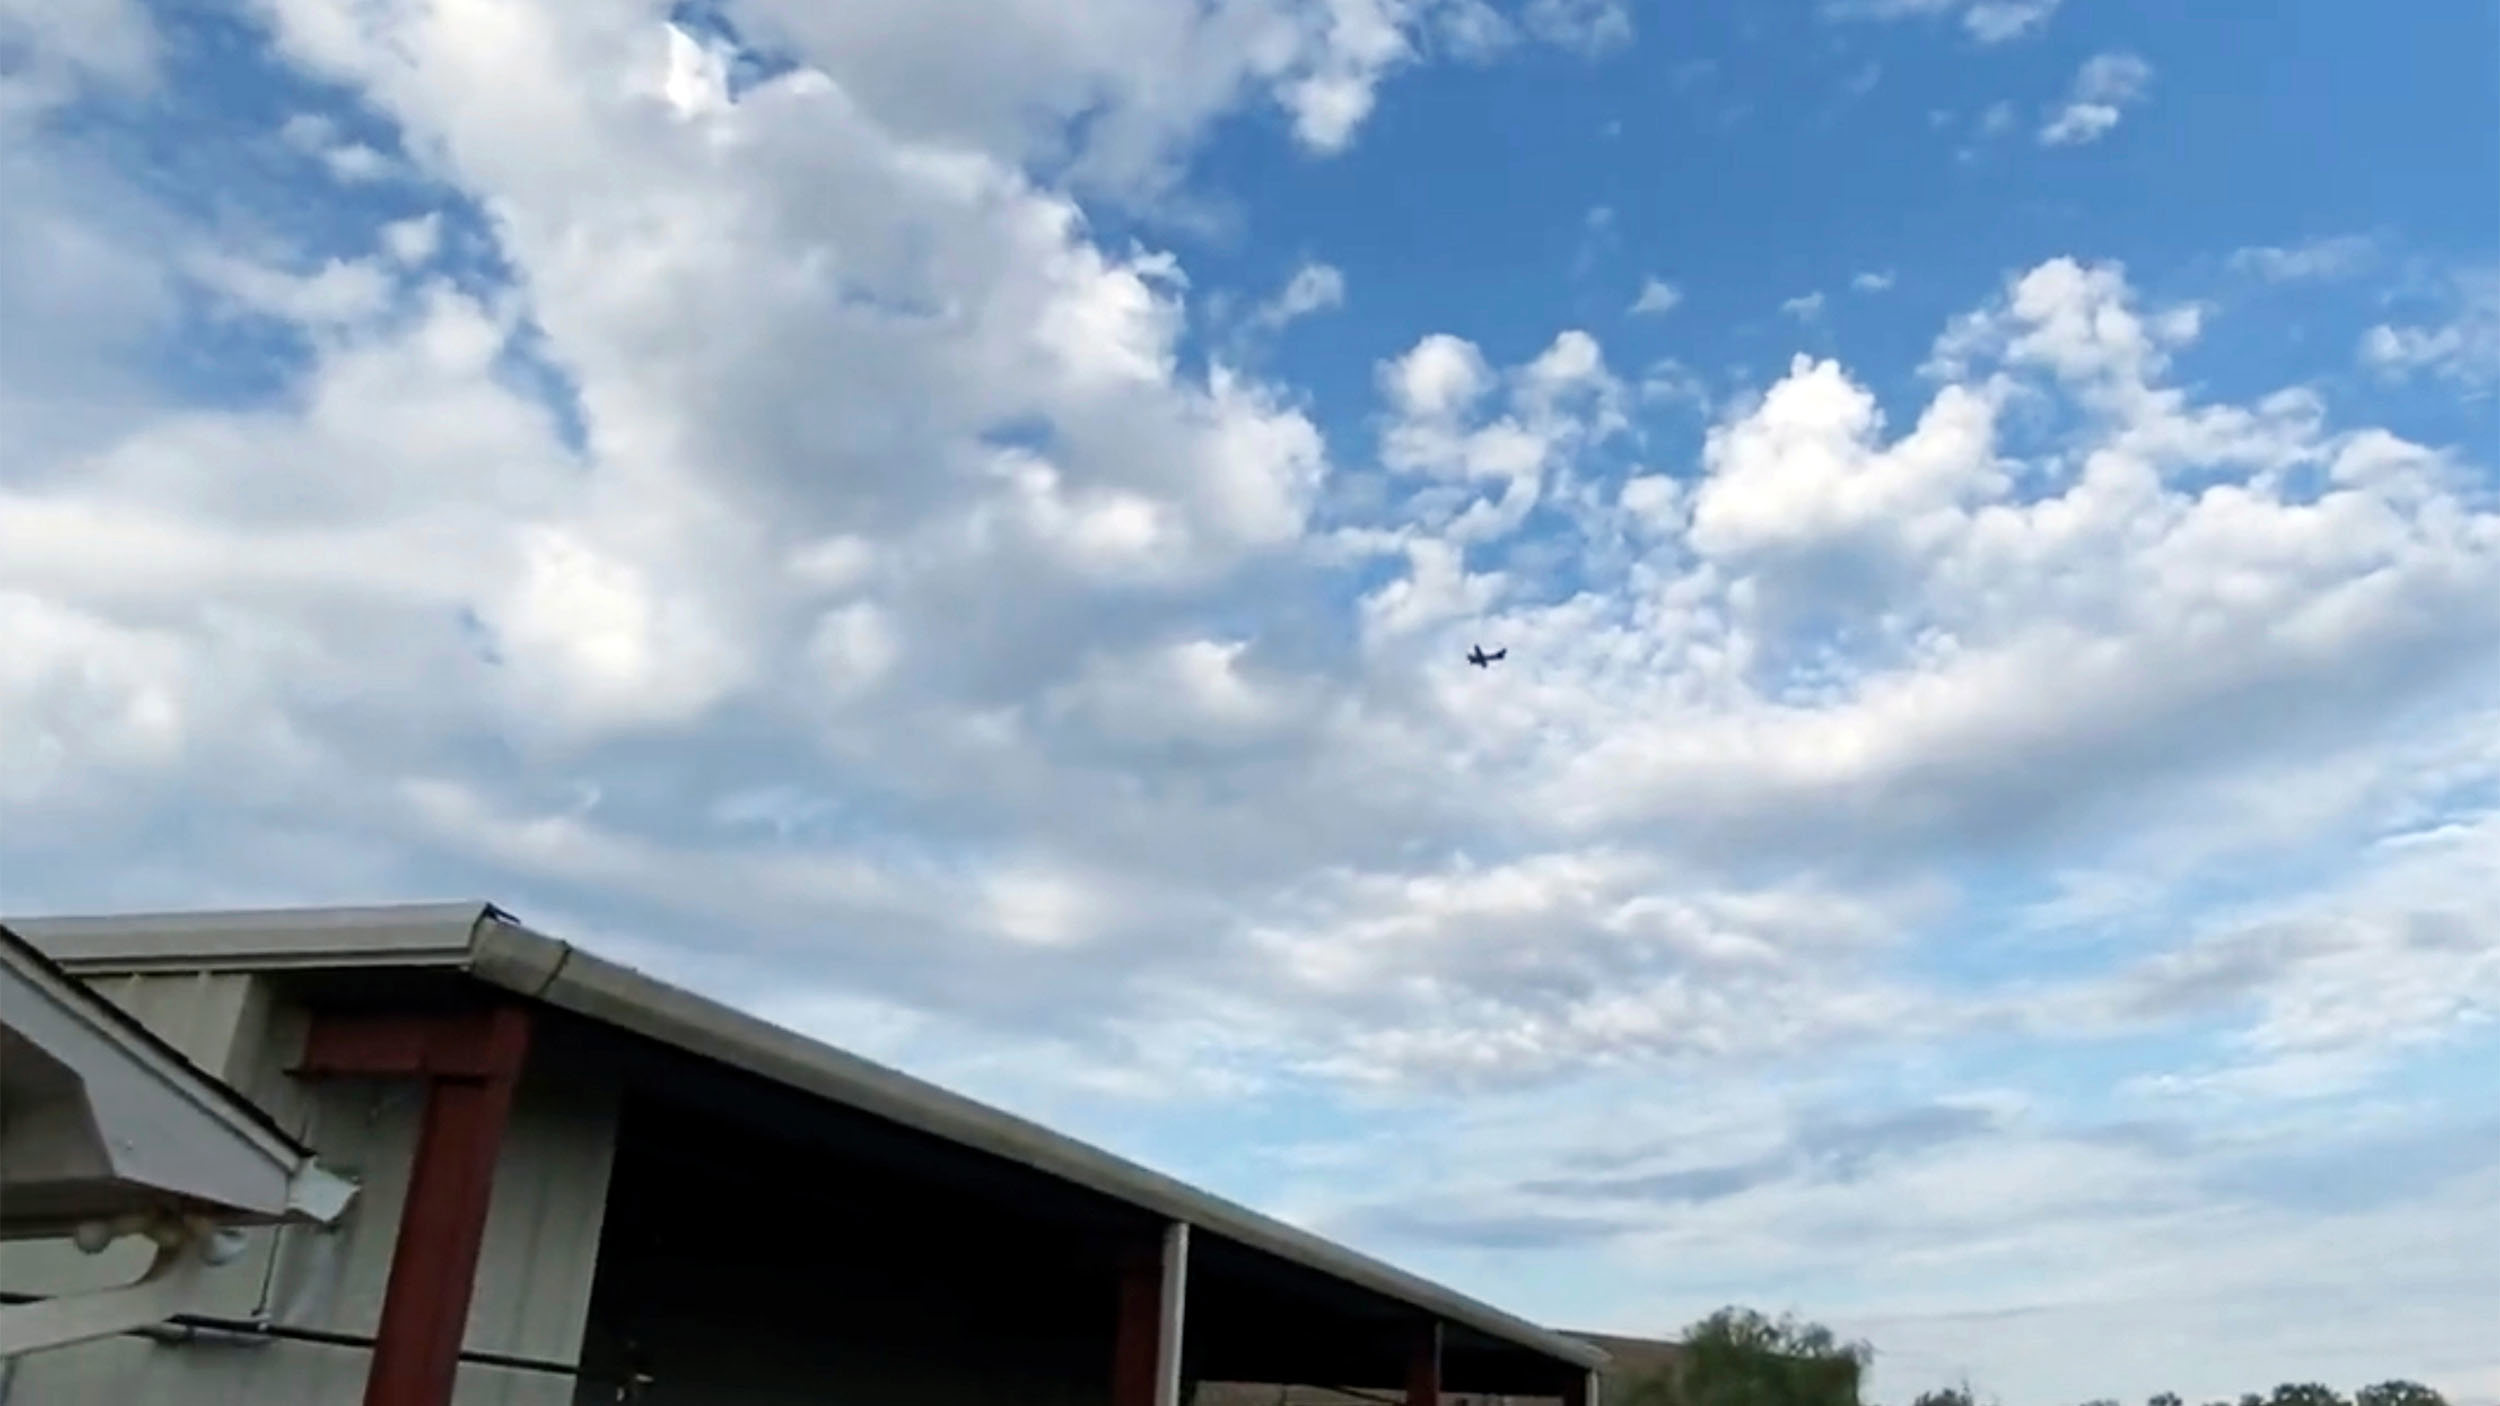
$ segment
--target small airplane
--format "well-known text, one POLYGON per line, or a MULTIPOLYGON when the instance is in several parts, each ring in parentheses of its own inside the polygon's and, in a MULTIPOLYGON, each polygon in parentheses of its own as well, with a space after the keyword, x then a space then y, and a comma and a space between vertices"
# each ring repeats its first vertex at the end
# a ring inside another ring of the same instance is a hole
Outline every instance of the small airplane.
POLYGON ((1488 653, 1479 645, 1473 647, 1466 657, 1467 662, 1479 668, 1488 668, 1493 663, 1506 659, 1507 650, 1505 646, 1488 653))

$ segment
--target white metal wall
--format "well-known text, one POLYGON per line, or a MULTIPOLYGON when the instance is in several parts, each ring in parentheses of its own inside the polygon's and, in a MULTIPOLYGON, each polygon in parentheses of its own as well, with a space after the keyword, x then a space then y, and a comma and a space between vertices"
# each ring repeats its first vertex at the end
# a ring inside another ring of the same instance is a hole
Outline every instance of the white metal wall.
MULTIPOLYGON (((105 979, 95 986, 208 1071, 228 1080, 316 1150, 324 1165, 360 1182, 356 1203, 339 1228, 254 1232, 249 1252, 213 1273, 200 1313, 371 1337, 378 1323, 422 1106, 422 1088, 411 1080, 299 1081, 283 1072, 301 1049, 306 1013, 277 998, 263 977, 228 973, 182 973, 105 979)), ((520 1084, 501 1157, 465 1340, 466 1348, 562 1363, 579 1360, 617 1127, 615 1091, 592 1071, 534 1057, 520 1084)), ((356 1406, 363 1393, 367 1349, 278 1339, 248 1346, 162 1344, 124 1337, 19 1358, 4 1406, 356 1406)), ((90 1258, 63 1242, 0 1243, 0 1289, 49 1294, 104 1287, 134 1278, 146 1264, 146 1248, 133 1240, 90 1258)), ((563 1406, 574 1394, 570 1378, 524 1370, 463 1363, 455 1396, 458 1406, 563 1406)))

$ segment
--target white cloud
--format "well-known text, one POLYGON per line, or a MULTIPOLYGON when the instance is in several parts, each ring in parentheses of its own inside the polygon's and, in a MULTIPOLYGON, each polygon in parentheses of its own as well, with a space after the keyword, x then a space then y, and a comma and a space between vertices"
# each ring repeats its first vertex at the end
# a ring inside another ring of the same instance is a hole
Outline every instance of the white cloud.
POLYGON ((1706 384, 1697 373, 1673 358, 1662 358, 1645 369, 1637 389, 1644 401, 1683 401, 1704 412, 1711 407, 1712 397, 1706 384))
POLYGON ((1325 37, 1312 68, 1281 87, 1279 97, 1293 116, 1295 133, 1308 146, 1323 153, 1342 150, 1372 110, 1378 85, 1390 69, 1414 58, 1414 52, 1390 5, 1378 0, 1333 0, 1322 28, 1325 37))
POLYGON ((382 245, 393 259, 406 266, 420 266, 432 260, 441 247, 441 218, 439 212, 429 212, 423 215, 386 224, 382 230, 382 245))
POLYGON ((1449 419, 1463 412, 1491 388, 1493 381, 1491 370, 1474 344, 1448 334, 1433 334, 1422 339, 1401 358, 1381 368, 1382 387, 1399 413, 1417 419, 1449 419))
POLYGON ((2044 28, 2062 0, 1976 0, 1963 10, 1963 23, 1972 36, 1983 43, 1997 43, 2023 36, 2044 28))
POLYGON ((2097 141, 2118 125, 2126 109, 2144 102, 2153 74, 2151 66, 2138 55, 2112 51, 2089 58, 2078 71, 2064 104, 2052 111, 2038 132, 2039 142, 2051 146, 2084 145, 2097 141))
POLYGON ((2043 145, 2058 146, 2089 145, 2115 129, 2121 118, 2121 109, 2115 103, 2069 102, 2040 127, 2039 139, 2043 145))
POLYGON ((1091 659, 1077 678, 1047 694, 1044 706, 1056 712, 1080 714, 1099 735, 1127 744, 1153 746, 1182 742, 1208 746, 1250 746, 1293 720, 1303 701, 1290 680, 1261 680, 1249 670, 1245 641, 1194 639, 1142 649, 1123 656, 1091 659))
POLYGON ((1890 290, 1896 282, 1896 274, 1890 270, 1862 271, 1852 276, 1851 285, 1857 292, 1878 293, 1890 290))
POLYGON ((1452 0, 1436 7, 1434 30, 1438 38, 1459 58, 1482 60, 1497 55, 1517 41, 1518 31, 1503 14, 1482 0, 1452 0))
MULTIPOLYGON (((1461 543, 1497 538, 1515 531, 1544 500, 1548 477, 1573 455, 1626 429, 1626 388, 1607 367, 1597 341, 1584 332, 1566 331, 1533 360, 1498 378, 1472 343, 1441 333, 1424 338, 1404 356, 1379 368, 1379 381, 1393 408, 1381 437, 1382 462, 1396 474, 1422 476, 1430 485, 1406 505, 1414 520, 1461 543), (1509 383, 1508 406, 1490 417, 1479 413, 1496 385, 1509 383), (1499 486, 1497 499, 1474 497, 1478 482, 1499 486)), ((1394 586, 1378 598, 1402 602, 1386 616, 1403 633, 1444 617, 1444 613, 1418 613, 1418 600, 1457 601, 1455 590, 1436 590, 1412 597, 1394 586)), ((1492 578, 1485 578, 1464 597, 1477 600, 1476 589, 1489 589, 1492 578)), ((1458 577, 1453 558, 1446 575, 1454 588, 1458 577)), ((1392 536, 1413 557, 1416 544, 1392 536)))
POLYGON ((1915 539, 1932 513, 1953 514, 2006 488, 1995 462, 1993 398, 1954 387, 1939 395, 1912 434, 1889 448, 1875 449, 1872 440, 1882 419, 1871 394, 1850 383, 1838 363, 1799 358, 1751 414, 1712 430, 1703 458, 1707 473, 1693 505, 1692 542, 1707 557, 1730 559, 1818 548, 1866 533, 1915 539))
POLYGON ((1779 307, 1782 313, 1801 322, 1811 322, 1820 318, 1825 308, 1826 296, 1818 290, 1784 300, 1779 307))
MULTIPOLYGON (((2348 876, 2224 916, 2191 940, 2041 1010, 2039 1019, 2109 1027, 2217 1010, 2250 1012, 2212 1065, 2148 1077, 2141 1086, 2151 1095, 2208 1102, 2320 1097, 2350 1092, 2405 1055, 2470 1039, 2500 1022, 2500 946, 2483 933, 2480 916, 2500 885, 2500 813, 2468 810, 2383 837, 2360 851, 2348 876)), ((2500 753, 2486 753, 2452 783, 2485 784, 2500 774, 2500 753)))
POLYGON ((13 644, 0 668, 0 709, 11 721, 12 743, 0 757, 0 794, 21 805, 129 770, 161 766, 179 756, 189 736, 191 717, 200 701, 197 657, 182 639, 169 633, 132 629, 26 592, 0 592, 0 617, 13 644))
POLYGON ((1827 0, 1826 11, 1836 17, 1886 19, 1946 16, 1956 17, 1967 34, 1981 44, 1993 45, 2030 35, 2045 28, 2063 0, 1827 0))
MULTIPOLYGON (((345 831, 415 803, 419 849, 535 890, 607 885, 668 912, 733 894, 740 928, 927 937, 863 969, 889 999, 1040 1021, 1056 1001, 1107 1013, 1138 983, 1223 987, 1246 1032, 1296 1064, 1413 1082, 1615 1059, 1852 1038, 1915 1019, 1918 997, 1863 965, 1934 911, 1929 892, 1750 880, 1723 867, 1734 852, 1924 862, 2118 812, 2157 774, 2175 812, 2203 769, 2317 743, 2310 720, 2382 717, 2488 629, 2493 531, 2420 454, 2380 449, 2313 497, 2284 468, 2353 458, 2304 399, 2202 406, 2158 380, 2194 318, 2140 307, 2117 269, 2052 261, 1952 330, 1938 362, 1948 381, 1901 435, 1844 367, 1808 360, 1712 428, 1696 475, 1627 467, 1630 390, 1577 330, 1512 366, 1438 333, 1382 366, 1378 519, 1315 522, 1330 456, 1289 390, 1179 356, 1190 283, 1171 256, 1092 241, 1077 203, 990 155, 903 138, 803 70, 721 105, 666 106, 667 33, 547 29, 501 50, 419 15, 378 41, 302 22, 295 51, 369 96, 436 177, 498 210, 495 238, 527 282, 482 298, 424 276, 418 225, 379 226, 360 274, 213 262, 244 313, 320 334, 282 405, 141 415, 100 453, 13 476, 0 510, 6 585, 49 639, 9 686, 45 719, 41 763, 11 780, 28 805, 122 808, 318 775, 345 831), (774 858, 670 837, 672 814, 705 815, 765 778, 690 772, 683 804, 554 801, 528 776, 469 772, 458 738, 508 736, 542 766, 588 768, 619 741, 771 753, 774 784, 896 799, 921 825, 870 847, 791 832, 774 858), (2073 458, 2018 460, 1997 419, 2015 394, 2068 396, 2089 427, 2073 458), (1007 991, 940 972, 999 941, 1072 962, 1007 991), (506 372, 529 326, 564 372, 580 439, 506 372), (1345 591, 1348 557, 1375 574, 1329 626, 1261 625, 1262 605, 1345 591), (650 79, 639 99, 582 81, 611 42, 650 79), (2275 724, 2211 728, 2259 698, 2316 697, 2275 724), (1479 636, 1513 650, 1490 675, 1444 667, 1479 636), (1758 999, 1785 1002, 1769 1024, 1722 1018, 1758 999), (1482 966, 1432 966, 1483 931, 1482 966), (814 250, 848 250, 838 288, 814 250), (997 902, 950 911, 958 882, 997 902), (1383 975, 1345 985, 1330 960, 1383 975)), ((1313 273, 1278 305, 1327 301, 1313 273)))
POLYGON ((1674 285, 1653 275, 1645 278, 1637 296, 1627 309, 1628 314, 1639 316, 1665 314, 1683 302, 1683 293, 1674 285))
POLYGON ((280 126, 280 139, 298 152, 319 161, 334 179, 350 185, 380 181, 395 173, 395 163, 387 156, 366 143, 349 140, 342 136, 335 121, 318 113, 298 112, 280 126))
MULTIPOLYGON (((1509 46, 1515 35, 1510 23, 1480 0, 1328 0, 1300 8, 1318 18, 1299 18, 1313 34, 1308 58, 1278 84, 1277 96, 1293 118, 1296 135, 1315 152, 1341 151, 1374 107, 1378 90, 1389 74, 1421 57, 1415 34, 1427 29, 1461 58, 1483 59, 1509 46)), ((1518 22, 1535 39, 1594 58, 1630 41, 1631 15, 1623 0, 1529 0, 1518 22)))
POLYGON ((2500 385, 2500 271, 2484 269, 2460 273, 2442 299, 2444 316, 2429 322, 2376 324, 2364 334, 2358 351, 2363 364, 2392 379, 2427 374, 2478 394, 2500 385))
POLYGON ((483 618, 496 633, 532 714, 569 716, 582 725, 603 728, 686 722, 745 685, 747 667, 722 622, 709 618, 684 594, 664 590, 632 562, 561 529, 542 529, 522 546, 523 566, 508 595, 488 606, 483 618))
POLYGON ((2314 239, 2295 246, 2254 246, 2235 251, 2229 260, 2233 270, 2251 274, 2270 282, 2283 283, 2327 280, 2348 276, 2363 269, 2376 256, 2376 242, 2366 235, 2349 235, 2314 239))
POLYGON ((1530 33, 1555 45, 1595 56, 1629 43, 1633 36, 1633 24, 1627 0, 1530 0, 1522 13, 1522 21, 1530 33))
MULTIPOLYGON (((2493 999, 2489 910, 2491 716, 2500 682, 2500 528, 2469 457, 2340 420, 2302 388, 2216 402, 2171 379, 2199 311, 2147 304, 2116 265, 2049 259, 1944 329, 1919 399, 1887 405, 1884 370, 1807 357, 1725 405, 1666 362, 1626 384, 1594 335, 1562 327, 1540 345, 1415 335, 1325 441, 1301 390, 1191 344, 1195 268, 1089 221, 1099 202, 1153 192, 1220 114, 1329 72, 1364 94, 1432 44, 1432 17, 1404 6, 1006 6, 972 28, 930 6, 790 6, 793 73, 731 96, 719 55, 638 11, 311 5, 277 8, 286 61, 343 90, 444 209, 334 207, 358 239, 333 261, 278 253, 123 187, 81 204, 53 147, 0 220, 0 279, 46 354, 0 344, 0 589, 3 828, 12 904, 79 907, 482 890, 796 1018, 843 1023, 977 1080, 1123 1099, 1265 1092, 1365 1100, 1371 1128, 1471 1087, 1437 1148, 1260 1193, 1322 1211, 1357 1200, 1590 1235, 1573 1263, 1450 1261, 1507 1300, 1654 1328, 1723 1284, 1663 1266, 1738 1264, 1768 1294, 1880 1260, 1900 1282, 1835 1305, 1931 1350, 2013 1282, 2068 1303, 2044 1321, 2110 1328, 1980 1363, 2070 1400, 2103 1342, 2281 1282, 2365 1287, 2372 1332, 2429 1303, 2425 1343, 2490 1280, 2458 1250, 2481 1184, 2433 1180, 2376 1210, 2257 1214, 2225 1180, 2294 1164, 2228 1149, 2182 1163, 1983 1080, 1918 1094, 1975 1030, 2052 1059, 2072 1033, 2177 1035, 2111 1081, 2123 1114, 2234 1139, 2261 1117, 2348 1116, 2410 1058, 2470 1049, 2493 999), (219 403, 130 381, 201 294, 287 351, 273 392, 219 403), (2137 923, 2037 983, 1992 978, 2002 884, 2055 869, 2136 880, 2122 904, 2073 879, 2066 922, 2137 923), (1698 453, 1638 432, 1634 395, 1706 405, 1698 453), (2131 1312, 2201 1254, 2220 1288, 2131 1312), (1556 1190, 1604 1155, 1658 1184, 1556 1190), (1925 1102, 1888 1119, 1831 1070, 1925 1102), (2205 883, 2277 895, 2218 913, 2185 894, 2205 883), (2286 891, 2328 851, 2348 881, 2286 891), (1510 649, 1493 671, 1459 662, 1475 641, 1510 649), (433 266, 459 230, 461 279, 433 266)), ((2447 310, 2389 321, 2387 367, 2443 375, 2447 310)), ((1317 313, 1338 290, 1312 265, 1269 305, 1317 313)))
POLYGON ((213 252, 195 259, 189 272, 199 284, 221 295, 231 307, 246 313, 275 317, 315 327, 330 327, 372 319, 388 307, 394 290, 391 277, 373 261, 332 259, 304 274, 273 268, 213 252))
POLYGON ((1908 1099, 1828 1075, 1806 1093, 1743 1077, 1664 1101, 1637 1077, 1602 1078, 1581 1098, 1477 1096, 1366 1146, 1354 1140, 1298 1149, 1309 1166, 1338 1153, 1363 1166, 1305 1213, 1318 1224, 1392 1256, 1479 1284, 1605 1281, 1638 1265, 1656 1266, 1649 1292, 1612 1298, 1559 1291, 1590 1328, 1645 1334, 1701 1316, 1739 1283, 1811 1298, 1814 1317, 1878 1347, 1867 1393, 1892 1400, 1968 1378, 1978 1390, 2010 1400, 2140 1399, 2165 1390, 2211 1400, 2277 1375, 2355 1384, 2384 1378, 2390 1358, 2452 1390, 2488 1371, 2469 1308, 2500 1287, 2488 1262, 2457 1241, 2454 1226, 2488 1224, 2487 1137, 2438 1142, 2401 1114, 2350 1111, 2250 1128, 2146 1118, 2106 1124, 2064 1119, 1981 1079, 1908 1099), (2371 1193, 2346 1199, 2297 1185, 2304 1157, 2330 1139, 2427 1165, 2370 1180, 2371 1193), (1849 1268, 1875 1258, 1893 1266, 1881 1288, 1851 1289, 1849 1268), (2118 1363, 2095 1346, 2121 1337, 2140 1348, 2118 1363), (2356 1308, 2354 1284, 2374 1286, 2356 1308))
POLYGON ((135 0, 0 0, 0 50, 12 55, 8 72, 0 75, 0 118, 55 105, 91 84, 128 93, 148 90, 157 80, 162 44, 144 7, 135 0))
POLYGON ((1298 267, 1278 293, 1253 311, 1250 319, 1254 325, 1271 330, 1279 329, 1305 317, 1342 306, 1345 300, 1345 280, 1340 270, 1328 264, 1313 262, 1298 267))

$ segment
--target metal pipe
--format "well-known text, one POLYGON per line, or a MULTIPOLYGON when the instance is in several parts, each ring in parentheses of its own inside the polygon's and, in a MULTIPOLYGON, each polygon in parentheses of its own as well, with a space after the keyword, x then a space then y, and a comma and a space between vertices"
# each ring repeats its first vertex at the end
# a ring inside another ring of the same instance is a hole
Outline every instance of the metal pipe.
POLYGON ((1163 1239, 1157 1341, 1156 1379, 1154 1394, 1155 1406, 1181 1406, 1181 1379, 1191 1228, 1187 1221, 1175 1220, 1168 1225, 1163 1239))

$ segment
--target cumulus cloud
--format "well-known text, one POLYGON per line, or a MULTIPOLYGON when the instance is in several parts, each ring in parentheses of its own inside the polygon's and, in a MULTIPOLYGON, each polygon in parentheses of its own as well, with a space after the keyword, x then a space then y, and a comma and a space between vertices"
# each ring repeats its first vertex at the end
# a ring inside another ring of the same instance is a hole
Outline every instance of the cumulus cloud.
POLYGON ((1404 553, 1416 566, 1409 578, 1393 580, 1365 599, 1366 621, 1375 629, 1401 635, 1454 618, 1486 603, 1500 573, 1470 574, 1463 569, 1464 544, 1507 538, 1547 503, 1548 491, 1577 454, 1626 430, 1628 388, 1608 369, 1597 341, 1585 332, 1565 331, 1538 357, 1505 373, 1495 373, 1472 342, 1436 333, 1378 369, 1379 384, 1391 407, 1381 430, 1381 463, 1401 485, 1413 485, 1396 521, 1351 529, 1345 539, 1363 549, 1404 553))
POLYGON ((2079 69, 2064 103, 2052 110, 2037 133, 2040 143, 2049 146, 2085 145, 2096 142, 2118 126, 2125 110, 2144 101, 2153 75, 2152 67, 2138 55, 2113 51, 2091 57, 2079 69))
POLYGON ((1892 270, 1871 270, 1858 272, 1851 279, 1851 287, 1859 292, 1876 293, 1887 291, 1894 286, 1897 277, 1892 270))
MULTIPOLYGON (((804 68, 685 118, 667 96, 668 34, 633 37, 648 99, 570 87, 566 30, 541 38, 542 83, 488 82, 458 38, 413 18, 371 48, 329 30, 281 34, 375 96, 451 180, 491 202, 529 295, 467 293, 424 272, 436 226, 377 225, 357 272, 200 264, 246 315, 319 333, 284 406, 165 411, 75 464, 20 464, 0 505, 8 581, 33 637, 66 642, 18 661, 13 705, 47 721, 11 788, 27 811, 237 797, 218 776, 317 777, 445 863, 560 892, 606 886, 677 913, 721 905, 747 931, 862 933, 810 962, 858 961, 890 999, 1047 1027, 1146 987, 1212 992, 1288 1064, 1360 1081, 1521 1080, 1594 1063, 1860 1040, 1925 1019, 1916 989, 1867 974, 1940 900, 1868 875, 2107 823, 2216 771, 2363 733, 2393 698, 2466 680, 2491 623, 2492 521, 2455 497, 2433 452, 2330 430, 2305 396, 2205 406, 2162 380, 2195 310, 2143 307, 2117 268, 2056 260, 2024 274, 1939 339, 1936 394, 1902 433, 1845 366, 1808 358, 1712 426, 1697 464, 1664 474, 1624 464, 1634 392, 1580 330, 1507 367, 1458 336, 1429 334, 1380 367, 1373 516, 1321 517, 1333 455, 1287 389, 1176 355, 1189 283, 1169 255, 1097 245, 1074 201, 982 156, 910 146, 804 68), (673 811, 468 771, 460 738, 502 732, 559 768, 656 739, 719 756, 681 809, 704 816, 771 781, 787 815, 851 794, 910 824, 789 831, 771 857, 672 829, 673 811), (2045 395, 2083 412, 2089 441, 2049 458, 2008 443, 2006 406, 2045 395), (1263 627, 1247 604, 1331 591, 1343 569, 1369 580, 1324 624, 1263 627), (1043 979, 974 987, 945 958, 1005 942, 1043 979), (567 371, 562 405, 504 374, 528 334, 567 371), (1811 860, 1823 879, 1766 884, 1726 866, 1774 852, 1811 860), (1441 666, 1477 637, 1511 645, 1510 668, 1463 679, 1441 666), (1567 588, 1534 528, 1580 544, 1567 588), (837 285, 812 260, 828 239, 857 253, 837 285), (723 335, 670 336, 696 307, 723 335), (2271 725, 2220 727, 2268 697, 2271 725)), ((1331 283, 1314 265, 1276 305, 1318 307, 1331 283)))
MULTIPOLYGON (((1779 1092, 1746 1071, 1900 1067, 1905 1044, 2177 1036, 2117 1097, 2139 1124, 2190 1108, 2218 1141, 2253 1104, 2344 1112, 2416 1049, 2464 1049, 2491 1010, 2489 741, 2500 673, 2500 524, 2464 452, 2411 443, 2300 388, 2215 400, 2173 374, 2203 315, 2147 299, 2117 265, 2060 257, 2014 272, 1939 332, 1921 389, 1821 356, 1722 399, 1670 362, 1627 377, 1591 331, 1554 326, 1525 344, 1411 329, 1327 436, 1303 389, 1191 343, 1202 294, 1179 254, 1105 229, 1103 204, 1152 192, 1223 112, 1277 103, 1309 142, 1353 138, 1380 82, 1432 46, 1429 12, 1367 4, 1086 7, 789 6, 775 66, 622 3, 519 9, 483 28, 455 8, 271 7, 268 59, 354 97, 361 139, 409 164, 408 204, 340 203, 337 248, 275 251, 86 165, 21 125, 1 278, 47 355, 0 340, 0 730, 1 860, 29 909, 478 891, 711 989, 1002 1088, 1064 1079, 1126 1099, 1320 1089, 1401 1109, 1469 1090, 1429 1184, 1274 1183, 1317 1221, 1399 1199, 1408 1225, 1676 1263, 1702 1242, 1807 1276, 1917 1251, 1919 1311, 1961 1312, 1955 1273, 2014 1274, 2069 1253, 2118 1300, 2178 1266, 2123 1257, 2211 1217, 2237 1152, 2181 1165, 2154 1130, 2061 1124, 1990 1087, 1779 1092), (2123 873, 2146 931, 2035 984, 1952 963, 2010 927, 2001 882, 2052 855, 2077 874, 2123 873), (204 309, 275 348, 263 387, 206 397, 135 376, 204 309), (2177 887, 2278 872, 2353 834, 2370 857, 2349 882, 2233 913, 2185 912, 2177 887), (1646 436, 1641 411, 1703 402, 1697 449, 1646 436), (2146 878, 2145 836, 2199 864, 2146 878), (1476 641, 1510 648, 1496 671, 1458 662, 1476 641)), ((2388 323, 2388 372, 2435 375, 2475 345, 2440 312, 2388 323)), ((1316 263, 1275 293, 1274 317, 1316 315, 1344 292, 1316 263)), ((2473 1302, 2489 1266, 2422 1260, 2434 1303, 2473 1302)), ((2233 1219, 2197 1245, 2215 1253, 2312 1222, 2233 1219)), ((2422 1204, 2488 1208, 2442 1180, 2422 1204)))
POLYGON ((1784 300, 1779 307, 1782 313, 1801 322, 1811 322, 1821 318, 1827 299, 1821 291, 1817 290, 1784 300))

